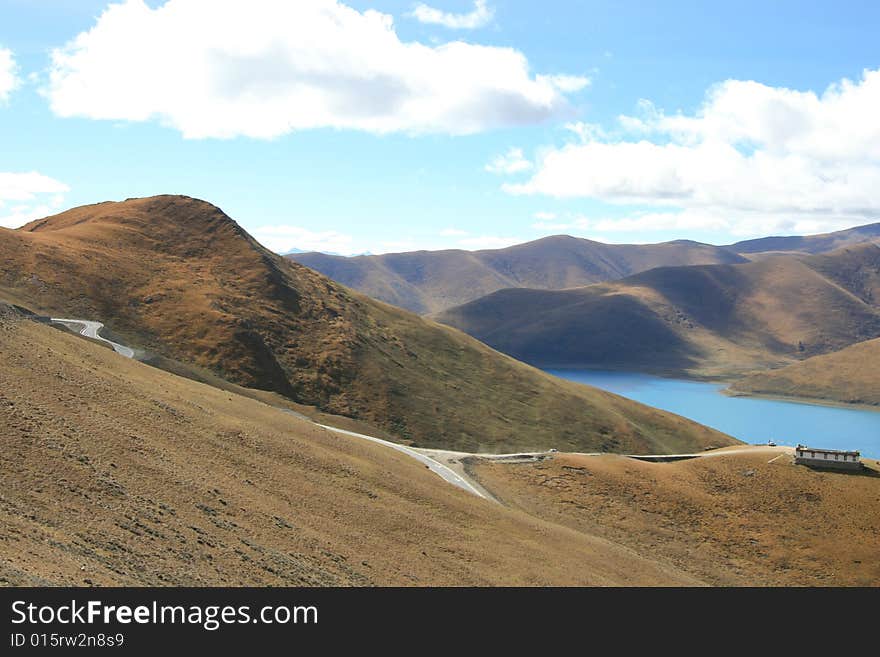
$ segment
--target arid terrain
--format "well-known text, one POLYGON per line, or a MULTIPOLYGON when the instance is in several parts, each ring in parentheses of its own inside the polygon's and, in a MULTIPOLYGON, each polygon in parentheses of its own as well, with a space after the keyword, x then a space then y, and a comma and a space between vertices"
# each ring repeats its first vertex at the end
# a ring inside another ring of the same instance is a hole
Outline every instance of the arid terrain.
POLYGON ((687 420, 595 389, 564 382, 499 353, 456 330, 360 295, 301 265, 286 260, 261 247, 233 220, 212 204, 182 196, 163 196, 80 207, 30 224, 18 230, 0 229, 0 297, 44 314, 101 321, 126 344, 177 372, 182 364, 243 386, 274 392, 327 413, 351 417, 378 427, 398 440, 420 445, 459 449, 558 449, 660 452, 734 444, 734 439, 687 420))
POLYGON ((730 453, 667 463, 649 463, 612 455, 596 457, 560 454, 539 463, 508 464, 482 461, 471 467, 477 479, 507 506, 585 533, 618 542, 715 585, 795 586, 879 586, 880 578, 880 464, 870 460, 863 475, 814 470, 796 465, 788 448, 730 448, 730 453))
POLYGON ((632 274, 661 266, 733 263, 746 262, 745 258, 727 249, 685 240, 645 245, 608 244, 564 235, 557 235, 506 248, 476 251, 446 250, 345 257, 319 253, 299 253, 286 256, 372 297, 421 314, 438 312, 473 300, 501 289, 512 288, 560 289, 619 279, 632 274))
POLYGON ((623 457, 556 454, 537 464, 470 463, 468 469, 502 504, 478 498, 446 483, 416 461, 393 450, 328 431, 260 401, 200 383, 119 356, 105 346, 56 328, 30 321, 0 305, 0 422, 3 428, 0 460, 5 482, 0 497, 0 584, 37 585, 564 585, 839 584, 876 585, 880 580, 876 546, 880 529, 880 470, 874 461, 867 475, 827 474, 789 465, 786 451, 769 450, 672 463, 644 463, 623 457))
POLYGON ((369 296, 421 314, 438 313, 506 288, 525 288, 556 290, 616 280, 659 267, 742 263, 747 261, 780 254, 820 254, 865 243, 880 244, 880 224, 871 224, 826 234, 804 236, 770 237, 744 241, 721 247, 685 240, 679 240, 655 244, 610 244, 564 235, 556 235, 502 249, 423 251, 348 257, 315 252, 288 254, 288 258, 301 263, 369 296))
MULTIPOLYGON (((0 414, 4 484, 0 497, 0 583, 34 585, 880 585, 880 467, 873 461, 857 476, 794 467, 789 448, 755 448, 681 417, 542 373, 451 328, 371 299, 265 250, 218 208, 194 199, 167 196, 82 207, 11 231, 0 229, 0 296, 21 307, 0 303, 0 414), (415 459, 392 448, 324 429, 308 419, 417 446, 461 451, 454 468, 488 494, 486 500, 453 486, 415 459), (40 314, 104 321, 108 335, 134 348, 140 363, 40 318, 40 314), (703 453, 704 457, 666 463, 640 461, 610 453, 703 453), (536 460, 491 461, 467 453, 549 449, 536 460)), ((824 255, 770 256, 741 264, 659 268, 614 282, 559 291, 503 290, 443 317, 473 317, 487 342, 502 334, 515 342, 528 334, 515 317, 524 309, 540 319, 541 337, 548 349, 620 360, 622 353, 644 364, 707 375, 799 361, 766 376, 789 377, 852 392, 819 374, 846 370, 854 391, 873 389, 873 374, 855 372, 873 357, 876 340, 860 341, 880 327, 880 248, 869 243, 824 255)))
POLYGON ((706 377, 730 377, 782 366, 880 336, 880 245, 862 244, 824 255, 770 257, 746 264, 658 268, 614 282, 557 291, 518 289, 503 290, 437 315, 438 320, 463 330, 495 348, 527 362, 544 366, 591 367, 706 377))
POLYGON ((852 345, 834 353, 816 356, 780 369, 756 373, 734 382, 730 389, 735 392, 803 398, 853 404, 880 405, 880 339, 874 339, 852 345))
POLYGON ((833 232, 815 235, 767 237, 741 241, 726 247, 730 250, 750 258, 759 257, 766 255, 785 253, 797 253, 814 254, 829 253, 845 247, 869 243, 880 244, 880 223, 870 224, 833 232))
POLYGON ((619 545, 488 502, 448 485, 414 460, 388 448, 334 434, 260 402, 173 375, 114 354, 110 349, 59 329, 16 318, 0 306, 0 472, 0 585, 290 585, 695 584, 696 578, 619 545))

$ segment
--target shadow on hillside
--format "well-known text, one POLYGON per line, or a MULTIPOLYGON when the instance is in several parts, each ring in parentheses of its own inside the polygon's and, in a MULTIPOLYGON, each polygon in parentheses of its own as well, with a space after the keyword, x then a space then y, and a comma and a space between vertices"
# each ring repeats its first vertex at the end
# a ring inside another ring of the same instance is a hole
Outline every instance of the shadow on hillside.
POLYGON ((538 317, 529 326, 519 327, 490 345, 528 362, 536 364, 571 365, 605 368, 631 368, 643 371, 652 370, 683 371, 698 365, 703 356, 699 349, 679 335, 667 322, 639 300, 627 295, 610 295, 598 297, 588 297, 558 313, 548 313, 538 317))

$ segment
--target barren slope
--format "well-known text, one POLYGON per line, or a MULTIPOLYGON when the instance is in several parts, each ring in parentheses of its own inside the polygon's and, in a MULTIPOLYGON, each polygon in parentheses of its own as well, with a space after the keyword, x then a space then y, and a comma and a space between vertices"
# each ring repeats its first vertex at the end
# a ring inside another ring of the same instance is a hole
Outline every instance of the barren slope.
POLYGON ((454 330, 359 295, 313 271, 266 251, 217 207, 188 197, 165 196, 78 208, 13 231, 0 230, 0 296, 43 312, 103 321, 125 343, 201 367, 242 385, 273 391, 328 412, 363 419, 405 441, 446 448, 487 451, 553 447, 581 450, 607 449, 639 452, 676 451, 732 443, 730 438, 689 421, 591 388, 557 380, 504 356, 454 330))
POLYGON ((0 306, 0 472, 0 585, 423 585, 670 584, 693 583, 695 579, 610 542, 542 521, 475 497, 448 485, 415 461, 393 450, 333 434, 256 401, 199 384, 121 357, 102 346, 54 328, 11 318, 0 306))
POLYGON ((875 223, 834 232, 807 236, 790 236, 768 237, 742 241, 725 247, 733 252, 750 256, 765 254, 786 253, 802 253, 813 254, 828 253, 846 247, 866 243, 880 244, 880 223, 875 223))
POLYGON ((828 255, 778 257, 745 264, 659 268, 615 282, 561 291, 515 289, 501 291, 437 315, 438 320, 461 329, 513 357, 541 365, 605 367, 714 376, 724 376, 785 364, 880 336, 880 246, 863 244, 828 255))
POLYGON ((646 245, 614 245, 563 235, 558 235, 506 248, 476 251, 451 250, 410 252, 369 256, 346 257, 317 253, 292 254, 288 257, 374 298, 420 313, 438 312, 504 288, 523 287, 543 289, 560 289, 617 279, 659 266, 745 262, 744 258, 722 248, 685 240, 646 245))
POLYGON ((733 391, 861 404, 880 405, 880 338, 855 344, 831 354, 817 356, 780 369, 757 373, 736 381, 731 387, 733 391))
POLYGON ((474 469, 482 484, 511 507, 572 528, 618 541, 717 585, 815 585, 879 586, 880 578, 880 464, 870 461, 871 470, 863 475, 816 471, 793 465, 790 453, 777 449, 667 463, 645 463, 617 456, 589 457, 561 455, 539 464, 508 465, 485 462, 474 469))

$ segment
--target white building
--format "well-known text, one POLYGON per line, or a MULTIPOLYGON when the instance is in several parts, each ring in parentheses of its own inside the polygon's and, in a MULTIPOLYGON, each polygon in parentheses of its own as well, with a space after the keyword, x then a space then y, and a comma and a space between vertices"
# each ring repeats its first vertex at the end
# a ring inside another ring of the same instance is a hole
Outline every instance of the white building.
POLYGON ((808 447, 801 445, 797 445, 795 455, 795 464, 805 465, 813 467, 849 470, 862 470, 859 451, 846 451, 808 447))

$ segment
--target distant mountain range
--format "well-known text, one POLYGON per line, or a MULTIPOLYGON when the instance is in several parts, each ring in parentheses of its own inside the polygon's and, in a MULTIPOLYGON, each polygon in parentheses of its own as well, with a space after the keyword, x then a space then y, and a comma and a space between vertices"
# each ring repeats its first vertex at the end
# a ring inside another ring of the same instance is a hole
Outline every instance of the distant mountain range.
POLYGON ((372 297, 421 314, 437 312, 505 288, 524 287, 547 289, 558 289, 617 279, 658 266, 732 263, 745 262, 745 258, 723 248, 684 240, 651 245, 614 245, 560 235, 502 249, 475 251, 454 250, 428 251, 353 257, 341 257, 318 253, 294 254, 290 258, 372 297))
POLYGON ((880 245, 862 244, 823 255, 793 255, 767 258, 743 264, 656 268, 621 280, 565 290, 506 289, 438 314, 436 319, 464 331, 499 350, 530 363, 545 366, 582 366, 725 377, 768 367, 774 367, 880 336, 880 245))
POLYGON ((502 249, 471 251, 458 250, 426 251, 346 257, 314 252, 289 254, 288 257, 374 298, 422 314, 436 313, 506 288, 562 289, 616 280, 658 267, 724 264, 735 264, 782 253, 826 253, 842 247, 869 242, 880 242, 880 223, 821 235, 798 237, 770 237, 745 241, 721 247, 684 240, 644 245, 616 245, 562 235, 549 237, 502 249))
POLYGON ((865 243, 880 243, 880 222, 829 233, 806 236, 786 236, 768 237, 743 241, 724 247, 741 254, 803 253, 812 254, 827 253, 844 247, 865 243))

